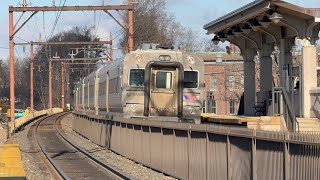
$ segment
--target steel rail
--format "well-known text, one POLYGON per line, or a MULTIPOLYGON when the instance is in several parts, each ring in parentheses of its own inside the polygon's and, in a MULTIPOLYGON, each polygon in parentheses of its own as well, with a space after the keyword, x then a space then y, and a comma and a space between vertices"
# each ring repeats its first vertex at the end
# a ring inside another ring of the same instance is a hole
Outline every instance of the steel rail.
POLYGON ((131 177, 124 173, 120 171, 114 167, 106 163, 101 161, 93 156, 88 152, 82 148, 77 145, 73 143, 67 138, 64 136, 60 130, 58 130, 57 125, 57 121, 62 117, 68 114, 63 114, 63 115, 56 118, 55 123, 54 125, 55 129, 61 137, 63 139, 70 145, 76 149, 82 154, 87 157, 98 165, 104 169, 105 169, 111 172, 115 175, 121 178, 122 179, 127 180, 131 180, 135 178, 131 177))
MULTIPOLYGON (((60 176, 61 178, 66 180, 70 180, 70 178, 64 173, 63 172, 59 167, 48 154, 44 149, 44 148, 43 144, 41 144, 39 139, 38 137, 38 133, 37 133, 39 125, 46 119, 47 119, 52 116, 51 115, 46 117, 45 117, 39 120, 39 123, 38 121, 34 130, 36 132, 34 132, 38 146, 39 146, 42 152, 45 156, 51 165, 56 171, 60 176)), ((66 115, 64 114, 60 116, 66 115)))
MULTIPOLYGON (((59 179, 60 178, 61 180, 61 175, 57 173, 57 172, 50 162, 46 158, 46 156, 42 153, 38 155, 40 156, 40 157, 43 161, 46 166, 49 167, 49 170, 55 179, 59 179)), ((34 124, 36 125, 41 119, 45 119, 47 117, 44 117, 49 115, 42 115, 44 116, 37 117, 33 119, 30 123, 35 120, 40 120, 34 124)), ((34 139, 36 135, 36 132, 35 127, 37 126, 31 126, 29 131, 31 131, 32 129, 33 135, 32 134, 33 139, 34 139)), ((36 141, 32 141, 33 146, 36 148, 37 148, 37 152, 41 152, 38 150, 41 150, 39 145, 36 141)), ((20 127, 22 127, 28 124, 24 124, 20 127)))

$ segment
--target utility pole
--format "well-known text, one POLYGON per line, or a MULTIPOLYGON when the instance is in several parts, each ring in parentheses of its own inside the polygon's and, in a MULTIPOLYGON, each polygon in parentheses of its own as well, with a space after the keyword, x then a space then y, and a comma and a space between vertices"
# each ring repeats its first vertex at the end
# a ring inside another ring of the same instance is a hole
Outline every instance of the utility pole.
POLYGON ((52 113, 52 62, 53 61, 49 60, 49 105, 50 113, 52 113))
POLYGON ((65 65, 66 73, 66 86, 67 84, 66 89, 66 104, 71 104, 70 102, 70 98, 69 87, 70 89, 69 84, 70 73, 69 70, 70 70, 68 65, 65 65))
MULTIPOLYGON (((110 31, 110 51, 109 58, 112 62, 113 58, 113 54, 112 43, 113 42, 112 39, 112 34, 110 31)), ((107 60, 106 64, 108 62, 107 60)))
POLYGON ((14 76, 14 41, 13 36, 14 32, 13 19, 13 11, 9 12, 9 45, 10 69, 10 107, 11 111, 10 112, 10 116, 11 122, 13 122, 14 129, 15 127, 15 119, 14 114, 15 104, 15 100, 14 87, 15 83, 14 76))
POLYGON ((34 60, 33 44, 32 40, 30 43, 30 103, 31 113, 33 113, 34 109, 34 85, 33 76, 34 60))
MULTIPOLYGON (((133 41, 133 9, 129 9, 128 12, 128 29, 129 33, 128 46, 128 53, 131 53, 129 52, 133 51, 134 42, 133 41)), ((128 1, 129 5, 132 5, 133 1, 132 3, 132 0, 130 0, 128 1)))
POLYGON ((61 81, 62 83, 61 90, 62 88, 61 93, 62 93, 61 98, 62 98, 61 101, 62 104, 61 105, 62 109, 64 109, 64 104, 65 106, 64 100, 65 102, 64 91, 64 79, 65 81, 64 73, 65 67, 64 69, 64 64, 65 63, 61 62, 61 79, 62 77, 61 81))

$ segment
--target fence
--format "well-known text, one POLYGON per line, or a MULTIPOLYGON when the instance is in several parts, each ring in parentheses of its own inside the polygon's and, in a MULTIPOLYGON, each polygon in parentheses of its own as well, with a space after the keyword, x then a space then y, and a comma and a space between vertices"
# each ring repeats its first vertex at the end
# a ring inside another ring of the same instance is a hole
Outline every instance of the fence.
POLYGON ((320 88, 314 88, 310 90, 311 106, 310 112, 310 116, 313 118, 318 118, 319 120, 320 116, 320 88))
MULTIPOLYGON (((48 110, 44 110, 33 112, 35 113, 30 113, 24 116, 17 119, 15 119, 15 122, 11 122, 10 127, 11 125, 11 133, 15 131, 25 124, 29 122, 31 120, 37 117, 39 117, 50 113, 50 112, 49 108, 48 110)), ((52 108, 52 113, 59 113, 64 111, 60 108, 52 108)))
POLYGON ((286 123, 287 129, 288 127, 289 131, 294 132, 296 131, 296 126, 297 122, 295 114, 295 112, 293 109, 293 107, 286 90, 281 87, 273 87, 272 92, 272 115, 274 116, 275 114, 282 115, 284 116, 286 123))
POLYGON ((137 162, 174 177, 181 179, 206 179, 245 180, 250 179, 254 180, 285 179, 297 180, 306 179, 320 179, 320 136, 318 135, 261 131, 257 131, 240 127, 225 126, 219 125, 200 125, 181 123, 139 120, 141 119, 126 119, 118 117, 93 116, 91 117, 74 113, 73 125, 73 129, 89 139, 93 142, 109 149, 137 162))

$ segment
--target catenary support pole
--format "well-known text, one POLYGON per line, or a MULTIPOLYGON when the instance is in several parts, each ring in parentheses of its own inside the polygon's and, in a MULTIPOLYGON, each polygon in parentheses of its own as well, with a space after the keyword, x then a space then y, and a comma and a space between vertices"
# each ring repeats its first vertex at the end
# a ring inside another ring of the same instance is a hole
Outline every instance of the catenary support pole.
POLYGON ((49 61, 49 105, 50 113, 52 113, 52 63, 53 62, 49 61))
POLYGON ((62 103, 61 106, 63 110, 64 108, 65 101, 64 92, 64 82, 65 78, 64 75, 64 71, 65 67, 64 69, 64 64, 62 61, 61 65, 62 69, 61 70, 61 76, 62 80, 61 78, 62 85, 61 88, 62 86, 62 90, 61 94, 62 92, 61 99, 62 97, 61 102, 62 103))
POLYGON ((33 42, 30 42, 30 103, 31 113, 33 113, 34 107, 34 81, 33 76, 34 71, 33 73, 34 66, 34 57, 33 46, 33 42))
MULTIPOLYGON (((129 46, 128 48, 128 52, 129 54, 132 50, 133 51, 134 42, 133 41, 133 9, 129 9, 128 12, 128 24, 129 28, 128 26, 129 33, 128 46, 129 46)), ((132 5, 132 0, 129 0, 129 4, 132 5)))
POLYGON ((113 59, 113 52, 112 45, 113 45, 112 42, 113 44, 112 37, 112 32, 110 32, 110 61, 114 60, 113 59))
POLYGON ((10 112, 10 116, 11 122, 13 122, 14 123, 14 127, 12 128, 15 128, 15 124, 14 120, 15 119, 14 115, 15 103, 15 98, 14 87, 15 83, 14 76, 14 42, 13 35, 14 31, 13 22, 13 12, 11 11, 9 11, 9 51, 10 57, 9 55, 10 61, 10 107, 11 111, 10 112))

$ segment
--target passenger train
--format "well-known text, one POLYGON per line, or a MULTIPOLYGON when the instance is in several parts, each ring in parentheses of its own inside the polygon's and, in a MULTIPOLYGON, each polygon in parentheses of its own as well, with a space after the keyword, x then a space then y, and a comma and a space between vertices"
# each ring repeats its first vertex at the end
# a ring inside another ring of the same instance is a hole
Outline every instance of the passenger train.
POLYGON ((142 117, 150 119, 172 119, 180 121, 189 121, 200 122, 202 108, 204 85, 204 61, 193 54, 187 53, 177 50, 173 50, 173 48, 159 45, 154 48, 150 45, 150 49, 142 50, 137 50, 129 53, 122 59, 112 61, 80 80, 75 87, 75 110, 84 113, 91 113, 97 115, 110 113, 111 114, 117 113, 126 118, 142 117))

